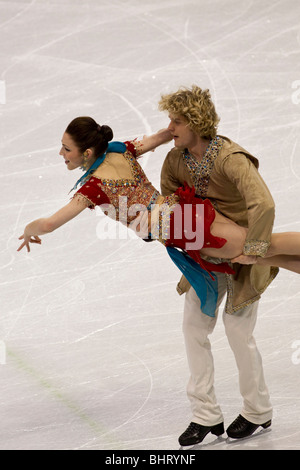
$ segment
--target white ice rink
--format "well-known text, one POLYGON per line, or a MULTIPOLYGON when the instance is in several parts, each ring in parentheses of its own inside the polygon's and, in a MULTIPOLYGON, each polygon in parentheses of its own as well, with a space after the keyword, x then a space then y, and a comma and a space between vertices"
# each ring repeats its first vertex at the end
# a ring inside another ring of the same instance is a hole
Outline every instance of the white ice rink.
MULTIPOLYGON (((194 84, 210 89, 221 119, 219 133, 230 137, 259 158, 261 172, 273 195, 277 206, 275 231, 300 230, 300 4, 297 0, 0 0, 0 139, 1 225, 0 416, 0 450, 46 449, 121 450, 179 450, 178 437, 191 421, 190 407, 185 393, 188 371, 181 329, 183 299, 174 290, 180 276, 161 244, 129 239, 99 239, 104 219, 97 213, 88 211, 56 232, 43 237, 42 247, 33 246, 31 253, 17 252, 18 239, 27 223, 36 218, 49 215, 68 202, 70 189, 81 173, 67 171, 59 154, 61 137, 68 123, 76 116, 89 115, 113 128, 115 140, 124 140, 152 132, 168 125, 167 115, 158 111, 157 104, 161 94, 194 84)), ((273 428, 242 441, 227 442, 225 434, 220 440, 210 435, 193 450, 260 450, 300 449, 300 276, 282 271, 261 299, 256 335, 274 408, 273 428)), ((242 409, 236 365, 225 335, 221 317, 212 338, 216 372, 216 392, 224 414, 226 428, 242 409)), ((171 143, 144 157, 143 165, 151 181, 159 188, 160 168, 171 143)))

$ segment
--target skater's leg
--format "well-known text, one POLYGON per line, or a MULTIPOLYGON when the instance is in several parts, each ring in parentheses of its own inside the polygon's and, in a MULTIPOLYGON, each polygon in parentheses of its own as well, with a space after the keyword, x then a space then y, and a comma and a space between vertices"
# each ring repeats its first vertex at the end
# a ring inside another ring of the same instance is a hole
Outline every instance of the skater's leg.
POLYGON ((214 273, 218 280, 218 297, 217 308, 214 319, 201 312, 200 301, 192 286, 186 295, 184 309, 183 330, 185 341, 186 351, 191 375, 188 383, 187 394, 190 401, 193 415, 192 421, 204 426, 214 426, 224 421, 220 407, 217 402, 214 389, 214 365, 209 336, 213 331, 216 323, 218 312, 218 308, 226 292, 226 278, 224 274, 214 273))
POLYGON ((296 255, 300 256, 300 232, 285 232, 281 233, 276 233, 272 234, 271 239, 271 244, 269 248, 265 257, 269 257, 277 255, 296 255))
POLYGON ((254 332, 257 316, 258 301, 232 314, 223 313, 223 318, 229 343, 234 354, 238 366, 240 390, 244 402, 241 414, 244 418, 251 422, 259 425, 266 422, 272 418, 272 407, 268 390, 265 381, 261 356, 254 338, 254 332))
POLYGON ((281 268, 300 274, 300 256, 280 255, 277 256, 267 257, 264 258, 258 257, 257 258, 256 264, 264 266, 273 266, 281 268))

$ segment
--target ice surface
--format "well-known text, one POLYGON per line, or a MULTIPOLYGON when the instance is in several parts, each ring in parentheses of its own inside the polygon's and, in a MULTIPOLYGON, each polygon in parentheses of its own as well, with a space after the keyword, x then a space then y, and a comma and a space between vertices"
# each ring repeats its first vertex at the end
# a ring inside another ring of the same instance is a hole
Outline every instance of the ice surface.
MULTIPOLYGON (((59 155, 61 135, 69 121, 79 115, 91 115, 101 124, 110 124, 117 140, 141 136, 168 125, 167 116, 157 110, 160 94, 195 83, 211 90, 221 120, 219 132, 232 138, 260 158, 261 172, 272 192, 277 206, 275 230, 300 230, 299 204, 300 190, 299 136, 300 120, 300 4, 295 0, 186 0, 18 0, 1 0, 0 5, 0 73, 1 249, 0 396, 1 416, 0 449, 137 449, 179 449, 177 439, 190 422, 190 410, 185 391, 188 373, 181 329, 183 298, 178 296, 175 289, 179 274, 160 245, 129 239, 99 240, 103 220, 98 214, 88 211, 58 231, 43 238, 43 247, 33 246, 31 254, 17 253, 18 239, 28 221, 54 212, 69 200, 68 192, 80 174, 67 172, 59 155)), ((246 440, 233 442, 208 436, 196 449, 213 450, 268 449, 300 449, 300 284, 298 275, 282 271, 262 298, 256 334, 274 407, 273 428, 246 440)), ((212 337, 216 371, 216 391, 228 426, 238 414, 241 406, 236 366, 220 320, 212 337)), ((168 145, 144 157, 143 164, 150 179, 158 187, 161 166, 168 149, 168 145)))

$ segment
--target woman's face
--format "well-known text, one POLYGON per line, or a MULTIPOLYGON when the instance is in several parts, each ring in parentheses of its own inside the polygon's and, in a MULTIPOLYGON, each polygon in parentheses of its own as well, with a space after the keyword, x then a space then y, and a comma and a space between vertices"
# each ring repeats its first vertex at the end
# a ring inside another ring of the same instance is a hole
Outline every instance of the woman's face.
POLYGON ((83 164, 84 159, 83 155, 72 139, 69 134, 65 133, 64 132, 62 139, 62 147, 59 153, 64 159, 67 166, 68 170, 73 170, 82 166, 83 164))

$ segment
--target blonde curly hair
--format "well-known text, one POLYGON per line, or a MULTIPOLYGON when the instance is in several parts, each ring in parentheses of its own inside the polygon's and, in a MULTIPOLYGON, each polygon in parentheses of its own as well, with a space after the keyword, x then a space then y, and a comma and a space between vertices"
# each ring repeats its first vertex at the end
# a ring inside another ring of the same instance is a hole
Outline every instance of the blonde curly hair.
POLYGON ((194 84, 191 89, 182 87, 176 92, 161 96, 161 100, 159 102, 159 110, 171 112, 173 114, 182 116, 186 119, 191 130, 198 135, 205 138, 214 138, 217 134, 217 128, 220 120, 217 114, 208 89, 204 90, 194 84))

